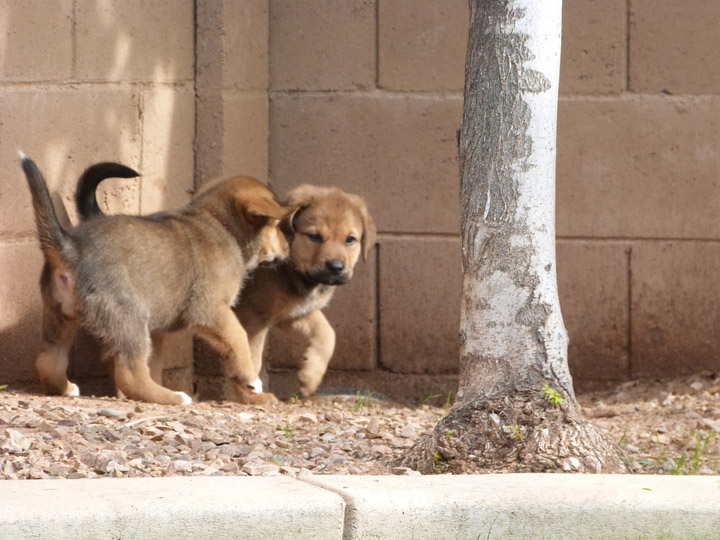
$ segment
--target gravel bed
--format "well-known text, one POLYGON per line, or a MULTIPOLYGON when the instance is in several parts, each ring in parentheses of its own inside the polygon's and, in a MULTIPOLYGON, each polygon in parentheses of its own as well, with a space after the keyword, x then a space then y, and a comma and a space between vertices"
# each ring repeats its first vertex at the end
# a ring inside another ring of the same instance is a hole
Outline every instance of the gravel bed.
MULTIPOLYGON (((110 398, 77 398, 49 397, 8 390, 0 391, 0 479, 17 479, 231 475, 269 476, 282 474, 293 477, 303 473, 384 475, 420 473, 391 464, 422 435, 430 432, 444 413, 444 407, 424 404, 413 409, 364 396, 318 396, 305 400, 262 407, 222 402, 199 402, 187 407, 155 405, 110 398)), ((578 398, 587 417, 604 430, 626 451, 632 472, 660 474, 717 474, 720 458, 720 381, 716 373, 703 373, 680 379, 626 383, 609 391, 580 394, 578 398)))

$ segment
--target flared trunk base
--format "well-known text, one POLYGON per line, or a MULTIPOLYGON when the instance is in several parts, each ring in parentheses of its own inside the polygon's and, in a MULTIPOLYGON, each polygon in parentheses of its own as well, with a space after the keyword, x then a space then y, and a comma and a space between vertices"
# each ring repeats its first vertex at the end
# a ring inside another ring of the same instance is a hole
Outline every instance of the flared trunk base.
POLYGON ((479 398, 452 408, 447 416, 440 421, 431 436, 423 438, 398 461, 398 465, 409 467, 426 474, 451 472, 455 474, 501 472, 513 473, 536 472, 627 473, 627 468, 618 446, 580 415, 576 405, 571 403, 551 404, 547 396, 537 392, 516 393, 493 398, 479 398))

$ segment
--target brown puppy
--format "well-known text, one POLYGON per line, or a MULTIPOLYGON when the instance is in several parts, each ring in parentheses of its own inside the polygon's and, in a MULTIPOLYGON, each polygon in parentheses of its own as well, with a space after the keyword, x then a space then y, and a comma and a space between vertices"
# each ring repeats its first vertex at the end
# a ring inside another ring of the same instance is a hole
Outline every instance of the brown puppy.
POLYGON ((185 393, 171 391, 152 380, 148 363, 151 353, 151 339, 158 344, 161 333, 188 328, 214 345, 223 356, 225 370, 239 396, 260 391, 258 376, 250 356, 247 336, 231 309, 237 297, 246 274, 260 263, 287 257, 287 243, 277 225, 290 211, 277 203, 271 191, 257 180, 241 177, 225 180, 205 190, 186 207, 174 212, 163 212, 144 217, 122 215, 94 217, 67 231, 58 222, 44 179, 34 163, 21 153, 22 164, 32 196, 38 234, 45 259, 41 282, 44 303, 43 328, 45 347, 35 364, 46 392, 64 395, 79 395, 78 387, 67 380, 68 353, 77 327, 81 326, 101 340, 113 367, 116 385, 128 398, 168 404, 184 404, 192 401, 185 393))
MULTIPOLYGON (((275 268, 257 268, 250 276, 236 310, 241 323, 248 333, 251 353, 256 372, 260 371, 265 340, 270 327, 274 327, 290 335, 303 349, 302 362, 298 374, 302 396, 309 396, 319 387, 334 351, 335 332, 321 311, 329 302, 337 286, 347 283, 351 279, 354 266, 361 255, 364 261, 375 242, 376 228, 364 202, 360 197, 332 188, 303 185, 291 190, 285 205, 298 208, 290 219, 285 223, 290 243, 290 258, 275 268)), ((275 400, 274 395, 267 394, 242 395, 247 403, 260 403, 275 400)))

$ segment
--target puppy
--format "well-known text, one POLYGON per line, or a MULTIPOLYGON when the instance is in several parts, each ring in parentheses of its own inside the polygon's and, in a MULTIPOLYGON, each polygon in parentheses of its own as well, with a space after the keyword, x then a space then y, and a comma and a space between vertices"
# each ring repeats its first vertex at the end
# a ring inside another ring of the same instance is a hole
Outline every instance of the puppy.
MULTIPOLYGON (((247 332, 255 371, 260 372, 265 341, 270 328, 274 327, 287 334, 302 347, 302 363, 297 372, 302 396, 310 396, 320 385, 335 348, 335 332, 321 311, 330 301, 337 286, 347 283, 353 275, 353 269, 360 256, 364 261, 375 242, 376 228, 364 202, 360 197, 332 188, 303 185, 290 191, 285 205, 298 208, 283 225, 290 244, 290 255, 286 262, 272 268, 259 267, 251 274, 235 311, 247 332)), ((274 395, 267 394, 242 395, 246 403, 260 403, 275 400, 274 395)))
MULTIPOLYGON (((93 217, 68 230, 59 223, 44 179, 34 162, 21 153, 22 166, 31 192, 38 235, 45 260, 41 278, 41 289, 44 303, 43 324, 44 349, 37 358, 36 366, 46 392, 63 395, 79 395, 78 387, 67 379, 68 354, 76 329, 80 326, 99 339, 112 363, 116 385, 128 398, 164 404, 186 404, 192 401, 185 393, 170 391, 151 378, 151 340, 159 345, 162 333, 188 328, 214 346, 223 357, 225 370, 239 398, 262 390, 251 356, 247 336, 232 310, 246 274, 260 263, 287 257, 288 245, 277 224, 291 211, 277 203, 271 191, 259 181, 246 177, 237 177, 222 181, 204 190, 186 208, 173 212, 161 212, 144 217, 123 215, 93 217)), ((103 172, 90 168, 84 176, 75 198, 82 217, 100 213, 94 198, 95 187, 103 178, 103 172)), ((130 168, 119 175, 137 176, 130 168)))

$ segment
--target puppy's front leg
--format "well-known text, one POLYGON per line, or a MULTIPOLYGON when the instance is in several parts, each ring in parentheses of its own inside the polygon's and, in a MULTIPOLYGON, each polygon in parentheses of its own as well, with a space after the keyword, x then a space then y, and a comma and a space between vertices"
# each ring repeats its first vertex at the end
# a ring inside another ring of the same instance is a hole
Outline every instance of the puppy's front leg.
POLYGON ((335 346, 335 331, 320 310, 315 310, 303 317, 281 323, 278 328, 303 344, 305 348, 303 354, 302 364, 299 369, 298 373, 301 395, 306 396, 313 394, 319 386, 326 371, 333 354, 335 346))
POLYGON ((256 404, 272 403, 277 401, 274 395, 262 392, 262 386, 252 360, 250 347, 247 333, 240 323, 231 309, 228 308, 216 314, 215 319, 215 324, 211 326, 201 326, 194 328, 198 335, 206 339, 222 356, 224 363, 224 370, 226 375, 230 380, 235 391, 237 401, 241 403, 256 404))

